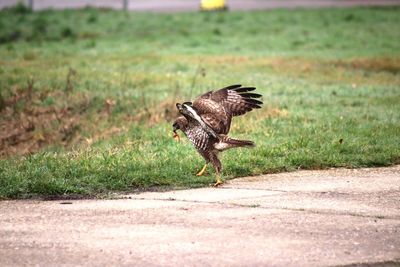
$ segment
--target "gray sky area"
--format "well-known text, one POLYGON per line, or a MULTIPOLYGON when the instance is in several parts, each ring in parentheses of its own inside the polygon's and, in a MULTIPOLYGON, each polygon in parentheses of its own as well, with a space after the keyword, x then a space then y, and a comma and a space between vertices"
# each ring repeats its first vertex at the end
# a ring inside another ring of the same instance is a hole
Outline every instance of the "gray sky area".
MULTIPOLYGON (((385 6, 400 5, 400 0, 225 0, 230 10, 248 10, 261 9, 284 8, 313 7, 339 7, 362 6, 385 6)), ((174 12, 177 11, 193 11, 198 10, 201 0, 128 0, 128 6, 129 10, 138 11, 174 12)), ((38 0, 32 0, 34 4, 34 9, 37 10, 53 8, 53 9, 76 8, 81 8, 87 6, 112 8, 119 9, 123 7, 123 0, 38 0)), ((14 5, 22 0, 0 0, 0 9, 5 7, 14 5)), ((29 0, 25 0, 21 2, 28 3, 29 0)))

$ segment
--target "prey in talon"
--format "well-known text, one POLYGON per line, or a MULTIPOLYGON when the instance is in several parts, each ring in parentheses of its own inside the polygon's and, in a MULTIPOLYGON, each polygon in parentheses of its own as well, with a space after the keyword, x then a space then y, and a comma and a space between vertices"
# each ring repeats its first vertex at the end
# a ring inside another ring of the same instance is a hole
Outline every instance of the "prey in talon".
POLYGON ((180 142, 180 137, 176 131, 175 129, 173 132, 173 137, 176 141, 180 142))
POLYGON ((181 130, 188 138, 205 161, 205 166, 195 175, 202 176, 206 170, 207 165, 211 163, 215 170, 216 176, 216 182, 213 186, 218 186, 223 183, 221 176, 222 164, 218 157, 219 153, 230 148, 245 147, 254 147, 254 142, 246 140, 231 139, 228 135, 233 117, 242 115, 254 109, 259 109, 263 103, 259 99, 262 95, 252 92, 257 88, 253 87, 243 87, 240 85, 233 85, 215 91, 211 91, 199 96, 192 102, 177 103, 176 106, 181 115, 174 121, 173 125, 174 139, 181 140, 176 130, 181 130))

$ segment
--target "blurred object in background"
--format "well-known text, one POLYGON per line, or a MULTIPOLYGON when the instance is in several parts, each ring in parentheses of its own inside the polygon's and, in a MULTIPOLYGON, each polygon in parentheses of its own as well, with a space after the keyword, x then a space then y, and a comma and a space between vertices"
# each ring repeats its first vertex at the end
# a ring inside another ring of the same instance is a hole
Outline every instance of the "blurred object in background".
POLYGON ((197 11, 200 5, 202 10, 224 9, 229 4, 229 10, 257 10, 283 8, 295 8, 322 7, 320 8, 337 7, 366 6, 396 6, 400 5, 400 0, 231 0, 227 1, 223 0, 63 0, 0 0, 0 9, 17 5, 19 2, 34 10, 53 9, 68 9, 83 8, 88 6, 93 7, 100 8, 123 9, 133 11, 171 12, 186 11, 197 11), (229 2, 227 5, 225 2, 229 2))
POLYGON ((222 10, 226 10, 227 8, 227 7, 224 0, 201 0, 201 9, 205 11, 222 10))

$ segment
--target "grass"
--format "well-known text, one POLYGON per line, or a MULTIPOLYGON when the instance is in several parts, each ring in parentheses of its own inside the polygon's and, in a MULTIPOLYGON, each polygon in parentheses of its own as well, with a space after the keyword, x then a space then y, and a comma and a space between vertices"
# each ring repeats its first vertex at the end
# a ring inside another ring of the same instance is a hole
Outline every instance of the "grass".
POLYGON ((38 196, 102 196, 111 192, 206 186, 213 181, 213 170, 205 178, 194 175, 204 162, 187 141, 177 144, 172 138, 172 121, 176 115, 174 104, 194 97, 203 92, 236 83, 257 87, 265 103, 264 108, 233 120, 231 136, 255 140, 257 147, 251 150, 231 150, 222 155, 224 179, 298 169, 317 169, 331 167, 359 167, 384 166, 400 163, 400 53, 400 8, 303 9, 248 12, 160 14, 130 13, 95 9, 31 12, 20 7, 0 12, 0 198, 26 198, 38 196))

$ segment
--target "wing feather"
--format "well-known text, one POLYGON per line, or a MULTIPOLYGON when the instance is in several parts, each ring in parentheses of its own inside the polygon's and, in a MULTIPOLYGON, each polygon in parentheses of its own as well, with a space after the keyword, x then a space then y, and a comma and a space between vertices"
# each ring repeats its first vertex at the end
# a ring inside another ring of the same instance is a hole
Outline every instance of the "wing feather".
POLYGON ((226 109, 227 113, 229 113, 233 116, 237 116, 242 115, 254 109, 260 108, 263 103, 262 101, 255 99, 263 97, 261 94, 253 93, 248 93, 255 90, 255 87, 240 87, 238 88, 228 89, 224 88, 217 91, 210 96, 210 98, 216 101, 221 103, 226 109))
POLYGON ((262 95, 254 93, 241 93, 240 96, 247 98, 260 98, 262 95))
POLYGON ((237 84, 233 85, 231 85, 221 89, 221 90, 224 89, 231 90, 236 89, 241 87, 243 85, 237 84))
POLYGON ((203 119, 205 123, 211 127, 217 134, 227 134, 229 131, 232 117, 242 115, 254 109, 260 109, 263 102, 257 99, 263 95, 251 92, 257 89, 254 87, 243 87, 238 84, 225 87, 216 91, 210 91, 196 98, 193 103, 193 107, 203 119))
POLYGON ((239 93, 242 92, 247 92, 256 90, 256 88, 254 87, 240 87, 242 88, 238 88, 234 90, 239 93))
POLYGON ((204 122, 208 125, 217 133, 225 133, 226 129, 225 123, 224 122, 226 118, 217 116, 217 114, 209 113, 205 113, 207 114, 203 114, 200 116, 204 122))

